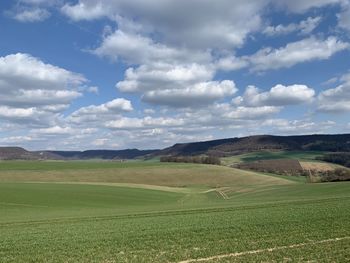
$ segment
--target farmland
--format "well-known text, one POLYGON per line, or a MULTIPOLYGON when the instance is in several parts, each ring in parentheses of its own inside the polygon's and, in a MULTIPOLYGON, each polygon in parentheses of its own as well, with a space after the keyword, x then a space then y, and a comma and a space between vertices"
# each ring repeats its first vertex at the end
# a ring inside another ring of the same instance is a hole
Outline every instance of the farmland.
POLYGON ((350 210, 350 182, 313 184, 280 176, 272 176, 226 167, 210 165, 149 162, 40 162, 0 162, 0 262, 195 262, 194 259, 201 259, 205 262, 241 262, 258 261, 295 262, 306 261, 329 262, 344 262, 350 260, 350 224, 348 217, 350 210))

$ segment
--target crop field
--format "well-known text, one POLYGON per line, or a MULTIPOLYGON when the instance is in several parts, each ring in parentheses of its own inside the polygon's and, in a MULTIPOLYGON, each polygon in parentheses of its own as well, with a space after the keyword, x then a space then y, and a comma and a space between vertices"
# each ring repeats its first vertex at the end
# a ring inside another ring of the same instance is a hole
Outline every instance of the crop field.
POLYGON ((350 182, 313 184, 280 176, 273 176, 221 166, 193 164, 146 162, 88 162, 0 162, 0 262, 202 262, 350 262, 350 182))

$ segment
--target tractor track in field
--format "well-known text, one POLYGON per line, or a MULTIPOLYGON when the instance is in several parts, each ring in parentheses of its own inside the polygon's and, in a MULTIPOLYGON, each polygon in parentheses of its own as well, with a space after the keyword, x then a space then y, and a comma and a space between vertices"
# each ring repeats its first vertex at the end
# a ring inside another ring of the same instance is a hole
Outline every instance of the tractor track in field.
POLYGON ((224 200, 226 200, 230 199, 224 191, 224 189, 222 188, 217 188, 216 191, 217 192, 221 195, 224 200))
POLYGON ((234 257, 256 254, 267 252, 272 252, 280 250, 296 248, 312 245, 327 243, 335 242, 345 240, 349 240, 350 236, 344 236, 346 237, 341 237, 335 238, 316 241, 301 243, 282 246, 281 246, 270 248, 253 250, 233 253, 219 255, 203 258, 193 259, 189 259, 177 262, 180 263, 204 262, 212 260, 216 260, 234 257))
POLYGON ((224 190, 231 189, 227 187, 223 187, 221 188, 216 188, 210 189, 206 191, 202 192, 203 193, 216 192, 225 200, 231 199, 227 196, 227 195, 224 190))

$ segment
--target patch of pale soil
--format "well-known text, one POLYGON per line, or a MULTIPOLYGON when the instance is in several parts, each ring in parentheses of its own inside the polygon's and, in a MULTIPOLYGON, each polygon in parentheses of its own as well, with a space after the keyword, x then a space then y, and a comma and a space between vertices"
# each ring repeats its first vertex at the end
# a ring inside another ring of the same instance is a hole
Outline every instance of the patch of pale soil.
POLYGON ((334 165, 326 163, 314 162, 300 162, 300 164, 304 170, 313 171, 321 171, 319 172, 327 171, 331 171, 335 169, 334 166, 334 165))
POLYGON ((205 258, 191 259, 180 261, 177 263, 186 263, 199 262, 203 262, 212 260, 216 260, 225 258, 236 257, 253 254, 255 254, 267 252, 271 252, 279 250, 294 248, 302 247, 305 246, 319 244, 328 243, 340 241, 350 239, 350 236, 346 236, 348 237, 344 237, 329 239, 304 243, 295 244, 283 246, 276 247, 272 248, 262 249, 247 251, 233 253, 220 255, 213 256, 205 258))

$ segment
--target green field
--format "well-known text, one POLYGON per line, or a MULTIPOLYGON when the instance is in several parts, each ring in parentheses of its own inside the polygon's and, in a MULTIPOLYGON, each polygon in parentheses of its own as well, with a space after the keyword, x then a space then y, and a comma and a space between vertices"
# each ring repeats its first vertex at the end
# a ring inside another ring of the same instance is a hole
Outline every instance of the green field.
POLYGON ((0 262, 194 262, 198 259, 204 262, 348 262, 350 258, 350 182, 309 184, 302 180, 291 180, 287 177, 272 176, 220 166, 150 162, 0 162, 0 262))

